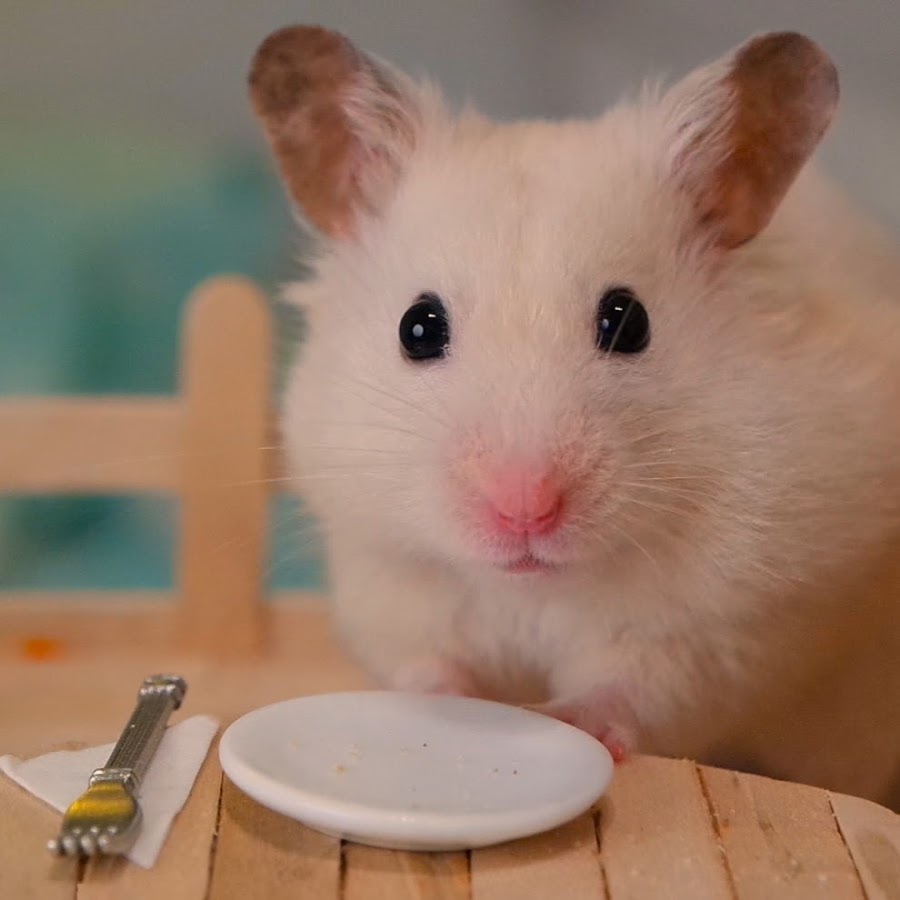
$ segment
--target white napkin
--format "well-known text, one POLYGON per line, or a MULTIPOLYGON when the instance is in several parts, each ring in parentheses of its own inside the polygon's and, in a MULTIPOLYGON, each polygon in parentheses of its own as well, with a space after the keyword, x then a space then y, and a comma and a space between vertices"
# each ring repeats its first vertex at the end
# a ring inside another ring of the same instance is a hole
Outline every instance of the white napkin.
MULTIPOLYGON (((127 856, 138 865, 148 869, 153 866, 164 843, 172 822, 185 803, 219 725, 218 721, 209 716, 197 715, 167 728, 144 779, 139 797, 143 815, 141 829, 127 856)), ((58 751, 24 761, 10 755, 0 757, 0 769, 20 785, 61 812, 86 789, 91 772, 105 764, 115 744, 111 743, 75 751, 58 751)))

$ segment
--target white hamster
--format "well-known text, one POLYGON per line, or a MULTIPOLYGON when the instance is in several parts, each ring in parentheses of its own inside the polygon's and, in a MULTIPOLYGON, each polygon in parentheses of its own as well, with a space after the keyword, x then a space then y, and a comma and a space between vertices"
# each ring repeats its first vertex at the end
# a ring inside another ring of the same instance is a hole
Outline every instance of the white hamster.
POLYGON ((309 333, 284 395, 283 432, 291 470, 326 533, 334 618, 348 647, 383 685, 486 696, 533 706, 594 733, 620 757, 632 751, 688 756, 900 804, 900 274, 891 244, 806 165, 832 117, 839 94, 834 66, 817 44, 794 32, 760 35, 666 90, 649 90, 592 121, 494 123, 472 110, 451 113, 435 88, 413 82, 332 31, 297 26, 272 34, 258 50, 250 72, 250 98, 296 209, 320 236, 312 277, 291 287, 289 295, 307 310, 309 333))

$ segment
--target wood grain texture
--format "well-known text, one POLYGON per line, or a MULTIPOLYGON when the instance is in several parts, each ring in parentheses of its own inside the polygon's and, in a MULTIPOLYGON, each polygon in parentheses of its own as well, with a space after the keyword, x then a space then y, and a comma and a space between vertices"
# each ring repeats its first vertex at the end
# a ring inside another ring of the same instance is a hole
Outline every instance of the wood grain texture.
POLYGON ((265 642, 260 608, 263 596, 269 488, 263 450, 269 437, 269 398, 271 357, 271 319, 265 297, 248 281, 238 278, 216 278, 198 287, 189 299, 183 328, 182 389, 186 408, 179 564, 181 639, 185 649, 216 660, 257 655, 265 642))
POLYGON ((606 877, 609 896, 615 900, 648 900, 652 898, 689 898, 693 900, 732 900, 735 896, 713 826, 695 765, 687 761, 640 757, 618 766, 607 797, 601 802, 598 828, 601 860, 606 877))
POLYGON ((869 900, 900 900, 900 816, 869 801, 840 794, 830 794, 830 802, 843 839, 852 857, 869 900))
POLYGON ((51 643, 54 650, 47 662, 59 662, 80 657, 96 658, 101 652, 106 659, 135 654, 137 640, 144 650, 161 649, 172 646, 177 625, 174 598, 170 593, 144 591, 99 593, 90 591, 67 592, 0 592, 0 660, 36 664, 41 661, 29 658, 28 646, 34 639, 51 643))
POLYGON ((46 842, 57 833, 61 819, 60 814, 21 788, 6 776, 0 773, 0 896, 6 900, 75 900, 79 868, 75 861, 52 857, 46 849, 46 842))
MULTIPOLYGON (((74 492, 124 493, 169 492, 181 500, 177 623, 167 611, 146 618, 122 605, 119 625, 106 631, 103 650, 121 650, 130 627, 152 644, 180 643, 189 652, 217 660, 258 655, 263 649, 266 619, 262 608, 269 495, 279 486, 280 460, 270 400, 271 318, 266 299, 247 279, 220 276, 200 285, 188 300, 182 332, 182 386, 177 397, 0 398, 0 492, 20 494, 74 492)), ((0 629, 7 654, 17 653, 25 641, 41 641, 55 652, 98 630, 87 609, 73 605, 59 623, 34 606, 31 621, 24 608, 0 608, 0 629), (11 617, 15 627, 3 628, 11 617), (86 614, 77 622, 75 612, 86 614)))
POLYGON ((217 844, 213 861, 209 898, 213 900, 245 900, 258 897, 267 900, 336 900, 340 896, 341 875, 340 841, 312 830, 301 824, 264 808, 248 798, 226 778, 223 785, 217 844))
POLYGON ((467 855, 463 853, 416 853, 373 848, 346 842, 343 849, 345 871, 342 900, 466 900, 469 896, 469 872, 467 855))
POLYGON ((836 827, 827 793, 819 789, 721 770, 702 767, 700 773, 738 895, 743 900, 802 900, 826 897, 832 900, 864 900, 865 896, 856 869, 836 827))
POLYGON ((12 494, 78 492, 103 493, 125 493, 138 491, 174 491, 180 486, 183 450, 183 409, 176 397, 37 397, 3 398, 0 402, 0 492, 12 494))
MULTIPOLYGON (((0 592, 0 664, 7 661, 29 663, 41 662, 28 657, 27 644, 35 638, 53 643, 55 650, 50 662, 103 659, 109 661, 138 654, 169 654, 180 644, 178 632, 181 622, 174 593, 165 591, 53 592, 16 592, 0 592)), ((268 657, 290 658, 302 647, 312 662, 324 662, 338 653, 331 638, 326 603, 321 595, 300 591, 285 591, 274 594, 258 611, 269 639, 267 645, 268 657)))
POLYGON ((525 898, 551 897, 597 900, 604 898, 604 882, 599 860, 593 816, 588 813, 558 828, 544 834, 472 852, 471 866, 472 900, 521 900, 525 898))
POLYGON ((186 804, 173 823, 172 828, 155 866, 149 871, 120 858, 97 858, 88 862, 77 895, 78 900, 161 900, 205 900, 209 879, 209 862, 217 823, 218 805, 222 778, 218 758, 218 739, 212 743, 186 804))
MULTIPOLYGON (((0 654, 0 751, 26 757, 45 752, 62 741, 76 739, 91 744, 115 740, 133 703, 135 690, 143 678, 155 671, 174 671, 186 677, 189 687, 184 707, 173 715, 173 720, 199 712, 218 716, 224 724, 256 707, 298 696, 333 691, 361 689, 372 686, 362 671, 347 658, 333 637, 325 605, 318 600, 264 604, 263 610, 275 639, 266 658, 218 664, 181 650, 173 632, 167 642, 152 643, 139 629, 126 636, 122 652, 112 654, 85 634, 83 648, 75 634, 68 636, 71 653, 59 661, 27 662, 0 654), (103 685, 103 702, 98 701, 97 685, 103 685)), ((90 632, 97 617, 85 612, 79 628, 90 632)), ((0 632, 5 626, 0 604, 0 632)))
MULTIPOLYGON (((214 750, 210 752, 187 806, 178 819, 156 867, 148 872, 114 860, 88 864, 77 892, 77 900, 157 900, 243 900, 247 897, 352 900, 507 900, 544 900, 557 897, 591 900, 693 900, 704 897, 819 898, 869 897, 873 900, 898 900, 900 817, 871 803, 810 788, 702 768, 704 793, 696 766, 679 761, 640 758, 619 769, 611 796, 601 803, 599 859, 592 816, 586 815, 548 833, 471 853, 471 875, 465 854, 408 853, 344 844, 267 810, 221 779, 214 750), (866 894, 850 861, 848 845, 866 884, 866 894), (732 870, 733 882, 722 876, 725 858, 732 870), (722 848, 717 843, 716 828, 722 832, 722 848), (218 815, 217 839, 211 838, 218 815), (838 823, 848 839, 845 847, 838 823)), ((0 776, 0 897, 27 900, 76 900, 77 870, 73 864, 49 858, 42 844, 58 825, 58 816, 8 780, 0 776)))
MULTIPOLYGON (((125 494, 156 492, 177 493, 181 489, 185 455, 185 407, 178 396, 119 395, 115 396, 34 396, 0 397, 0 493, 16 495, 59 493, 125 494)), ((284 476, 274 413, 267 413, 266 438, 259 451, 271 490, 280 490, 279 476, 284 476)), ((214 457, 222 452, 221 447, 203 451, 214 457)))

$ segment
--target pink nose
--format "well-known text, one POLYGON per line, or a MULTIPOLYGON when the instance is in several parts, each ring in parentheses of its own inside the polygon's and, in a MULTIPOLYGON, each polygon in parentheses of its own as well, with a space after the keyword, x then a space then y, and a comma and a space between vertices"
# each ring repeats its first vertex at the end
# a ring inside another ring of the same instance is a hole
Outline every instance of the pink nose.
POLYGON ((538 471, 509 468, 494 478, 485 488, 484 494, 487 501, 492 524, 499 531, 516 535, 539 535, 549 533, 559 525, 562 509, 562 493, 556 478, 538 471))

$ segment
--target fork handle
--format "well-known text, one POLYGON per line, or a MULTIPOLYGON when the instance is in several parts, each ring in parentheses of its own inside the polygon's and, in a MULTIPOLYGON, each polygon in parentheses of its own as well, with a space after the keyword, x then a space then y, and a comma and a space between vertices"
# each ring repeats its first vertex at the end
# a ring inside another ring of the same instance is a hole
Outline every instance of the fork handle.
POLYGON ((114 780, 120 781, 134 793, 138 790, 144 775, 165 731, 169 715, 180 706, 187 689, 186 682, 178 676, 157 675, 146 678, 139 689, 137 703, 105 766, 94 771, 91 777, 91 783, 114 780))

